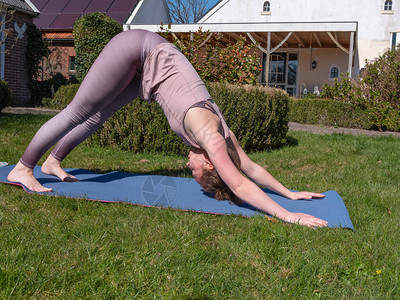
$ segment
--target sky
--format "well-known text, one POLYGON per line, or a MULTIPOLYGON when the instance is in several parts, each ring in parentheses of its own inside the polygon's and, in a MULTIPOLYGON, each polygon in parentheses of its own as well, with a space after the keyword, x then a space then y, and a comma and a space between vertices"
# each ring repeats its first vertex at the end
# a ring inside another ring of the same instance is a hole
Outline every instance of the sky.
MULTIPOLYGON (((219 2, 221 0, 207 0, 207 5, 205 13, 206 12, 207 12, 219 2)), ((170 0, 170 2, 177 2, 177 0, 170 0)), ((179 0, 183 3, 187 2, 184 0, 183 0, 179 0)), ((188 22, 193 23, 193 18, 188 22)), ((174 22, 178 20, 171 20, 174 22)), ((193 17, 192 15, 191 17, 193 17)))
POLYGON ((221 0, 209 0, 208 3, 208 9, 212 8, 216 3, 220 1, 221 0))

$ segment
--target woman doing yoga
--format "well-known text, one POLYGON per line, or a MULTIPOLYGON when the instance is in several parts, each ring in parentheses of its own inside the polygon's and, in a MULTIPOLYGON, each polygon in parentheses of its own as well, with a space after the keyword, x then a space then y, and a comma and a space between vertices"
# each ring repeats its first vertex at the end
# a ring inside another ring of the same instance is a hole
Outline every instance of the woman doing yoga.
POLYGON ((178 49, 157 34, 143 30, 131 30, 118 34, 105 47, 89 71, 72 102, 61 112, 42 126, 37 132, 18 163, 8 176, 10 182, 20 182, 32 191, 47 192, 52 190, 41 185, 33 175, 33 169, 40 159, 52 146, 56 145, 42 167, 44 173, 57 176, 64 181, 77 181, 75 177, 65 172, 61 167, 61 162, 74 148, 88 137, 115 112, 139 96, 149 102, 155 101, 162 107, 171 127, 191 148, 187 165, 192 171, 193 177, 205 190, 213 193, 217 199, 241 200, 256 208, 285 221, 298 223, 311 227, 322 227, 328 225, 325 221, 306 214, 289 212, 266 195, 257 185, 258 184, 293 200, 300 199, 321 198, 325 195, 307 192, 292 192, 281 184, 260 166, 250 160, 240 146, 235 136, 227 126, 218 107, 213 101, 204 84, 190 63, 178 49), (252 181, 243 176, 239 169, 248 176, 252 181))

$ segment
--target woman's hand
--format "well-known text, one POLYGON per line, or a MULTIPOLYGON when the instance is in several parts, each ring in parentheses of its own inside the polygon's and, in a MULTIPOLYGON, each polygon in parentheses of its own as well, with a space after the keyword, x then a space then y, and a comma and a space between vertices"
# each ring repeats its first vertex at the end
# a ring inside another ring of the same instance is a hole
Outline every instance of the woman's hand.
POLYGON ((288 198, 291 200, 305 200, 315 198, 323 198, 326 196, 324 195, 319 193, 315 193, 304 191, 302 192, 291 192, 290 196, 288 198))
POLYGON ((288 217, 284 220, 292 223, 296 223, 302 225, 313 228, 319 228, 324 227, 328 225, 328 222, 326 221, 307 214, 301 213, 290 213, 288 217))

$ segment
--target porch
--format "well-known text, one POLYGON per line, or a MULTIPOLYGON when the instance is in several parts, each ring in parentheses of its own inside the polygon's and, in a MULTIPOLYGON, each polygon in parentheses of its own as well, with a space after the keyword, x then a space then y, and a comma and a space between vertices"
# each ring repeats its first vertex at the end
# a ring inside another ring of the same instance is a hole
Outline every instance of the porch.
MULTIPOLYGON (((190 38, 190 32, 197 32, 200 27, 203 32, 209 32, 206 42, 212 43, 214 33, 219 33, 219 41, 223 43, 235 42, 241 35, 245 37, 248 43, 255 43, 259 49, 263 67, 260 82, 267 85, 283 88, 290 94, 299 97, 305 88, 312 91, 315 86, 320 87, 342 73, 347 76, 351 77, 358 74, 358 69, 356 35, 358 26, 357 22, 280 22, 278 23, 242 23, 220 24, 203 23, 199 24, 172 24, 168 30, 173 33, 174 39, 185 39, 190 38)), ((144 29, 158 33, 161 29, 160 25, 136 25, 124 25, 124 30, 137 29, 144 29)))

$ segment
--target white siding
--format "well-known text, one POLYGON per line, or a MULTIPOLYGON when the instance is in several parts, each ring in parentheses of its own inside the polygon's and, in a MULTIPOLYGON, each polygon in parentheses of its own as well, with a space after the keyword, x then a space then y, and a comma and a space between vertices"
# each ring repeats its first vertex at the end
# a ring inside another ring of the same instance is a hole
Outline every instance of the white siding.
POLYGON ((392 12, 384 12, 384 0, 336 0, 332 1, 312 0, 270 0, 270 14, 262 14, 264 0, 222 0, 204 17, 200 21, 200 23, 238 23, 243 22, 247 23, 254 22, 335 22, 352 21, 358 22, 357 42, 359 65, 363 67, 365 60, 371 60, 380 55, 390 47, 391 32, 399 31, 400 27, 400 0, 392 0, 392 12))

